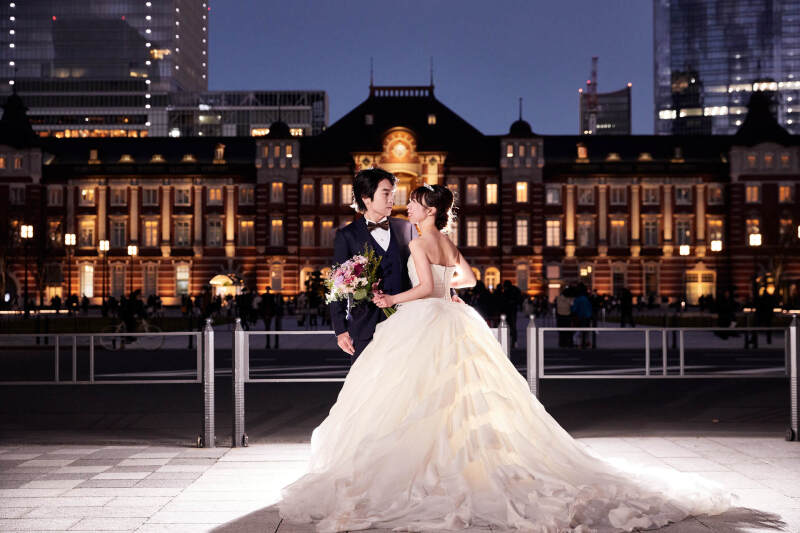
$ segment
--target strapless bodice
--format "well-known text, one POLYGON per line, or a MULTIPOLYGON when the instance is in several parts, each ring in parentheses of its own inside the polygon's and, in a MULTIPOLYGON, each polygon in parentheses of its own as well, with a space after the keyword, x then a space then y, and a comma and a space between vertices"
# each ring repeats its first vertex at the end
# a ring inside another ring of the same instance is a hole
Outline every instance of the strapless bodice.
MULTIPOLYGON (((450 300, 450 295, 451 281, 456 268, 455 266, 448 266, 433 264, 431 265, 433 284, 433 289, 428 298, 440 298, 450 300)), ((408 267, 409 277, 414 288, 420 283, 413 259, 410 255, 408 262, 408 267)))

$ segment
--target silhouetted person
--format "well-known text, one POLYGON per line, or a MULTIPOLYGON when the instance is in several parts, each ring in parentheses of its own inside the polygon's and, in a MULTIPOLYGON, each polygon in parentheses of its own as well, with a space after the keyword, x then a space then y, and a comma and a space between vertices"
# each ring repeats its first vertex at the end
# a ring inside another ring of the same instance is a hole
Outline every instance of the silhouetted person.
MULTIPOLYGON (((584 284, 580 283, 577 288, 576 292, 577 294, 571 305, 571 313, 574 318, 575 326, 582 328, 589 327, 590 322, 592 315, 592 305, 587 295, 587 291, 584 284)), ((580 331, 578 336, 580 340, 580 347, 585 348, 589 347, 589 336, 587 331, 580 331)))
POLYGON ((628 323, 631 327, 635 327, 635 324, 633 314, 633 296, 630 290, 627 287, 622 289, 620 296, 620 327, 624 328, 628 323))

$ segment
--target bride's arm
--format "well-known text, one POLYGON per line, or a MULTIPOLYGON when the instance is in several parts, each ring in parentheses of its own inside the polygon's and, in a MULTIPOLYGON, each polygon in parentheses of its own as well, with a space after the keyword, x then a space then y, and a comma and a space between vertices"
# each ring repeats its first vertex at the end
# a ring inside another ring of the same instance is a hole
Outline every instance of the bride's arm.
POLYGON ((383 294, 377 295, 373 298, 373 302, 379 307, 390 307, 396 304, 427 297, 433 292, 433 281, 430 263, 422 246, 420 245, 419 240, 413 240, 409 242, 409 247, 414 264, 419 280, 419 284, 411 289, 395 295, 383 294))
POLYGON ((473 272, 469 264, 459 251, 458 258, 459 256, 459 262, 456 268, 456 274, 451 281, 450 286, 456 289, 463 288, 474 287, 477 281, 473 272))

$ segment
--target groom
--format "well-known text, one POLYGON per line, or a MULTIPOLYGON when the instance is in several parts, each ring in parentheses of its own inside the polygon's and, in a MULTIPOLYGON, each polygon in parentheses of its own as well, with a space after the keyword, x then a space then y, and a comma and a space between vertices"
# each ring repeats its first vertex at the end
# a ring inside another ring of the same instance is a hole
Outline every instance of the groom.
MULTIPOLYGON (((387 294, 395 294, 411 289, 407 266, 410 253, 408 243, 418 236, 416 228, 408 221, 390 216, 393 208, 396 178, 393 174, 379 168, 371 168, 358 172, 353 181, 354 208, 364 216, 336 231, 334 243, 334 262, 339 264, 364 251, 365 244, 370 246, 381 259, 378 275, 382 280, 380 289, 387 294)), ((330 303, 330 312, 338 346, 355 360, 372 339, 377 323, 385 319, 384 313, 370 301, 362 302, 351 308, 351 320, 346 320, 346 302, 338 301, 330 303)))

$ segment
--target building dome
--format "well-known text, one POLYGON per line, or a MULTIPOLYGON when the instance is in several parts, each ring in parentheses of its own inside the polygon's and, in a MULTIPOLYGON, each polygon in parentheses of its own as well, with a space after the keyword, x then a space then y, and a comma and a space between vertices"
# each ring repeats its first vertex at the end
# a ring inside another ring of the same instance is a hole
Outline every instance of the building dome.
POLYGON ((272 138, 287 138, 291 137, 291 132, 289 127, 286 123, 281 120, 277 120, 271 124, 267 137, 272 138))
POLYGON ((510 125, 509 135, 513 137, 528 137, 533 135, 532 129, 529 123, 525 120, 519 119, 510 125))

